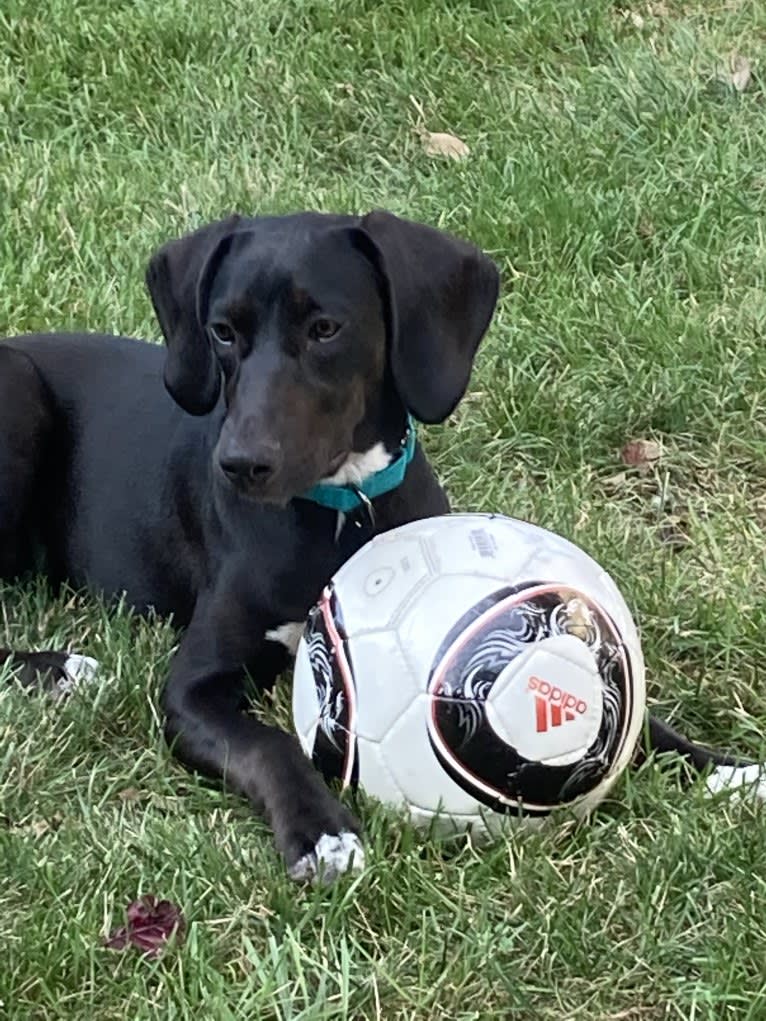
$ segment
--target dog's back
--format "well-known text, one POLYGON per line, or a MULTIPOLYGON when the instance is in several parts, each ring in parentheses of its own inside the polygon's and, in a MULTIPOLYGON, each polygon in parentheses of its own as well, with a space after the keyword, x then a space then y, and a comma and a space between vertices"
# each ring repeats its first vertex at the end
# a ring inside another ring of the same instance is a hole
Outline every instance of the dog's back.
MULTIPOLYGON (((161 346, 120 337, 51 333, 14 338, 0 345, 0 375, 4 392, 3 417, 5 442, 0 447, 0 484, 10 531, 23 529, 27 537, 3 572, 8 577, 29 568, 33 554, 42 554, 50 578, 118 597, 126 592, 130 603, 141 609, 152 605, 161 612, 184 615, 194 568, 187 551, 179 557, 174 517, 181 484, 187 491, 194 486, 193 460, 204 457, 205 426, 183 414, 166 392, 162 380, 163 352, 161 346), (173 439, 182 424, 186 448, 179 453, 173 439)), ((11 544, 0 544, 7 554, 11 544)))

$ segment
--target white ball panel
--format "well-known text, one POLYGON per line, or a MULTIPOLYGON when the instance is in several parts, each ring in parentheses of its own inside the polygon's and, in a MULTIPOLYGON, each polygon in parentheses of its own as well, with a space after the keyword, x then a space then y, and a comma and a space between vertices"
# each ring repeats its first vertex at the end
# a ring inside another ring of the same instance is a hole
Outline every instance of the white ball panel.
POLYGON ((358 634, 349 644, 349 654, 353 673, 362 687, 363 695, 357 702, 356 730, 358 735, 369 740, 380 741, 417 696, 418 688, 395 632, 390 629, 358 634))
POLYGON ((392 533, 383 533, 372 540, 343 565, 334 577, 334 587, 340 604, 347 636, 352 637, 366 631, 387 628, 408 600, 431 575, 425 549, 418 536, 409 537, 392 533))
POLYGON ((594 589, 594 597, 602 604, 604 609, 611 617, 626 644, 631 643, 635 646, 639 646, 637 629, 629 609, 622 595, 612 577, 606 572, 602 570, 599 577, 599 587, 594 589))
POLYGON ((583 641, 570 635, 559 635, 537 642, 501 672, 491 690, 486 705, 488 721, 497 735, 526 759, 556 765, 565 765, 578 761, 596 738, 602 718, 602 688, 595 659, 583 641))
MULTIPOLYGON (((427 732, 426 714, 429 710, 430 698, 423 694, 417 698, 392 726, 380 744, 381 753, 388 769, 405 798, 411 805, 432 810, 438 807, 448 814, 474 814, 477 810, 477 803, 471 796, 451 780, 439 763, 430 745, 427 732)), ((377 796, 374 786, 371 792, 377 796)))
POLYGON ((408 808, 407 799, 398 785, 394 774, 388 765, 377 742, 359 738, 357 745, 359 783, 366 792, 380 801, 401 810, 408 808))
POLYGON ((304 752, 311 757, 320 712, 319 699, 305 641, 301 637, 296 654, 292 688, 292 710, 295 729, 304 752))
POLYGON ((504 576, 512 584, 533 580, 572 582, 579 572, 593 572, 593 577, 604 570, 579 547, 564 537, 531 523, 498 515, 453 515, 455 522, 462 522, 462 529, 475 529, 477 525, 487 531, 495 543, 500 554, 499 559, 504 567, 504 576))
POLYGON ((528 539, 523 530, 510 527, 498 527, 498 521, 487 515, 452 515, 445 518, 431 519, 422 532, 437 575, 452 575, 493 577, 502 581, 518 577, 531 551, 528 539))

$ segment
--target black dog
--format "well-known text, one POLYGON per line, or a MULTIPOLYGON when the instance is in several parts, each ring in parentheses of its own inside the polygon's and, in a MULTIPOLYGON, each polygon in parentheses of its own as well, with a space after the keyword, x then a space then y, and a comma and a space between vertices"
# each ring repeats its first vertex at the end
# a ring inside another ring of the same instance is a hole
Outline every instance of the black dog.
MULTIPOLYGON (((55 335, 14 338, 0 347, 0 577, 11 578, 43 562, 49 578, 128 599, 138 610, 152 608, 186 626, 162 696, 168 739, 184 764, 207 775, 222 778, 267 816, 292 877, 329 879, 364 860, 356 821, 329 792, 292 737, 243 713, 246 673, 266 687, 285 666, 306 613, 336 569, 375 532, 449 510, 447 501, 419 446, 399 485, 368 500, 365 487, 402 452, 410 414, 423 423, 442 422, 466 391, 475 352, 492 318, 498 291, 498 270, 481 251, 435 230, 377 211, 363 218, 315 214, 253 219, 231 217, 163 247, 151 260, 146 280, 168 349, 123 338, 55 335), (343 493, 343 510, 321 496, 334 488, 343 493)), ((11 654, 23 682, 53 686, 70 676, 66 654, 11 654)), ((658 721, 650 721, 648 747, 682 752, 696 769, 730 760, 687 742, 658 721)))

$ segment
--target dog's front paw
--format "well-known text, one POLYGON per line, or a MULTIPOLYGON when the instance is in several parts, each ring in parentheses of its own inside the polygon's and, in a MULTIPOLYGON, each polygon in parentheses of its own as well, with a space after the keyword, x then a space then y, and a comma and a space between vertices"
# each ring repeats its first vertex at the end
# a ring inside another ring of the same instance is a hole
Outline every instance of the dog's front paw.
POLYGON ((365 859, 363 846, 358 836, 349 830, 336 834, 322 833, 312 850, 302 856, 288 868, 289 876, 296 881, 317 883, 329 885, 345 873, 361 871, 364 867, 365 859))
POLYGON ((54 682, 51 689, 55 698, 64 698, 83 685, 87 685, 95 679, 99 669, 99 662, 93 658, 83 655, 68 653, 63 663, 61 676, 54 682))

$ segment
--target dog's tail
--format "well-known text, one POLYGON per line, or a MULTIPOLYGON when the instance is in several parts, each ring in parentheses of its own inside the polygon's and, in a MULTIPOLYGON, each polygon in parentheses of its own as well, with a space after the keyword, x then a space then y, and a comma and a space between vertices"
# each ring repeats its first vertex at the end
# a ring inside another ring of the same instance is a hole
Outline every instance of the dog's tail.
POLYGON ((681 756, 693 777, 707 773, 706 786, 710 794, 724 790, 743 789, 759 800, 766 800, 766 765, 735 755, 692 742, 674 729, 664 721, 649 715, 643 741, 638 752, 638 761, 644 760, 649 754, 674 753, 681 756))

